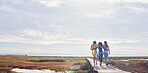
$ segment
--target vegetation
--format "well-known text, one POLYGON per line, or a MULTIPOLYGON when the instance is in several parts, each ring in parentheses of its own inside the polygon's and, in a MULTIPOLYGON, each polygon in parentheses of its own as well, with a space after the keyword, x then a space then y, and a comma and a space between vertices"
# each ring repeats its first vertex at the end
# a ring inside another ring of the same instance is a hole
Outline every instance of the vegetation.
POLYGON ((11 68, 15 68, 30 69, 48 69, 58 71, 62 71, 69 70, 78 71, 83 64, 86 63, 85 58, 83 57, 57 57, 41 56, 0 56, 0 68, 8 67, 11 68))
POLYGON ((148 73, 148 60, 133 60, 136 59, 148 59, 148 57, 113 57, 109 59, 113 59, 109 61, 109 64, 113 65, 113 66, 122 70, 128 71, 131 72, 145 73, 148 73), (130 59, 132 60, 126 61, 121 61, 123 60, 127 60, 130 59))
POLYGON ((122 60, 135 59, 148 59, 148 57, 146 56, 144 57, 109 57, 110 60, 122 60))
MULTIPOLYGON (((55 57, 51 56, 53 57, 47 56, 2 56, 1 54, 0 59, 0 72, 4 72, 2 73, 8 72, 13 68, 31 69, 48 69, 58 71, 75 71, 77 73, 89 73, 89 68, 87 67, 89 67, 85 59, 85 57, 55 57)), ((110 60, 109 61, 110 64, 113 65, 113 66, 126 71, 142 73, 148 73, 148 61, 144 60, 136 60, 122 61, 120 60, 137 59, 148 59, 148 57, 109 57, 110 60)))

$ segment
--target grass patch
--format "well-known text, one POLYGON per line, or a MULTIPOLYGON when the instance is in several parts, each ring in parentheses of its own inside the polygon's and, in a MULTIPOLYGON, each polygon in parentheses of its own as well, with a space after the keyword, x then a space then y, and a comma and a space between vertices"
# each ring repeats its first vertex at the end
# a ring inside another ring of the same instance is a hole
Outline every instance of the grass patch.
POLYGON ((145 73, 148 73, 148 61, 141 60, 137 60, 123 61, 117 60, 113 60, 108 62, 115 67, 119 68, 119 69, 131 72, 145 73))
POLYGON ((33 69, 49 69, 57 71, 73 70, 77 70, 80 68, 80 65, 78 65, 72 66, 75 64, 79 64, 79 63, 81 64, 86 63, 85 58, 81 57, 57 57, 41 56, 0 56, 0 66, 11 67, 18 68, 33 69), (75 66, 75 69, 74 68, 75 66))

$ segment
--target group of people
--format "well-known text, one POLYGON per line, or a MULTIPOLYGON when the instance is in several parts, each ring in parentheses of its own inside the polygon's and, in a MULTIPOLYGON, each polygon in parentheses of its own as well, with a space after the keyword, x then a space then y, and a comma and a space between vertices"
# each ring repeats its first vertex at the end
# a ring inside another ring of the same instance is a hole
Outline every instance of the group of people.
POLYGON ((100 65, 101 67, 103 60, 103 54, 104 56, 106 66, 108 66, 108 54, 110 54, 110 50, 108 45, 106 41, 105 40, 103 45, 102 42, 99 42, 97 45, 96 41, 93 41, 93 44, 91 46, 92 54, 93 56, 94 66, 97 65, 97 57, 99 57, 100 65), (98 51, 97 53, 97 49, 98 47, 98 51), (103 51, 104 48, 104 53, 103 51))

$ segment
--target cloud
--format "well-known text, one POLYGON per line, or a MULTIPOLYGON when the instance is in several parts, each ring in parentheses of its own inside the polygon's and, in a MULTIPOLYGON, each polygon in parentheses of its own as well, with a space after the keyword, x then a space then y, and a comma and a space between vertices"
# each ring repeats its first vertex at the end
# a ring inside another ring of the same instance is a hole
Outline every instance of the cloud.
POLYGON ((110 43, 114 44, 118 44, 121 43, 119 44, 124 43, 128 43, 126 44, 131 43, 137 43, 141 41, 139 40, 133 39, 135 40, 129 39, 124 39, 120 38, 122 39, 116 38, 117 39, 113 38, 114 39, 110 40, 109 39, 110 43))
POLYGON ((148 1, 146 0, 123 0, 126 2, 130 2, 128 3, 135 2, 139 2, 144 3, 148 3, 148 1))
POLYGON ((52 33, 50 32, 38 30, 28 29, 24 29, 26 30, 22 30, 18 32, 16 33, 18 34, 4 34, 3 32, 3 35, 0 35, 0 42, 18 42, 22 43, 21 42, 23 43, 42 44, 48 45, 53 44, 80 44, 84 43, 82 44, 87 44, 88 42, 89 41, 82 38, 73 38, 69 36, 65 35, 67 34, 56 32, 52 32, 52 33))
POLYGON ((146 0, 97 0, 98 2, 105 3, 112 3, 110 4, 115 3, 123 3, 121 2, 125 3, 129 3, 138 2, 144 3, 148 3, 148 1, 146 0))
MULTIPOLYGON (((98 42, 102 42, 106 40, 109 44, 110 45, 113 52, 114 53, 118 53, 121 51, 125 53, 127 52, 128 54, 128 50, 123 50, 125 49, 136 48, 133 46, 137 45, 135 46, 142 47, 139 44, 146 47, 142 48, 144 51, 147 47, 147 42, 148 37, 147 33, 148 29, 146 28, 148 23, 147 18, 147 1, 143 0, 26 0, 20 0, 22 1, 16 0, 2 0, 4 1, 0 1, 0 11, 1 9, 0 15, 1 13, 0 22, 0 42, 5 42, 5 47, 8 48, 13 48, 14 51, 16 47, 17 53, 18 52, 22 50, 18 50, 22 47, 17 47, 19 44, 17 43, 23 43, 24 47, 30 49, 30 51, 36 51, 31 53, 33 53, 37 52, 39 54, 41 49, 43 53, 46 51, 50 50, 50 53, 54 54, 54 49, 59 50, 59 51, 55 53, 61 54, 65 54, 65 50, 68 54, 81 54, 81 53, 85 54, 91 52, 89 49, 91 44, 93 43, 91 42, 95 40, 98 42), (9 41, 10 42, 12 43, 10 45, 15 42, 14 46, 7 46, 9 41), (35 44, 35 46, 31 47, 30 46, 31 44, 35 44), (83 52, 78 52, 81 51, 83 52)), ((2 46, 4 44, 0 43, 1 47, 2 46)), ((133 52, 131 49, 130 53, 133 52)), ((136 52, 137 54, 137 51, 133 51, 136 52)), ((6 50, 5 51, 7 54, 6 50)))
POLYGON ((1 10, 9 12, 17 12, 17 11, 6 5, 1 5, 0 7, 0 11, 1 10))
MULTIPOLYGON (((12 16, 13 16, 14 14, 15 17, 18 16, 19 18, 18 14, 19 15, 21 16, 19 17, 27 17, 28 16, 37 18, 38 17, 36 13, 31 13, 28 11, 24 11, 24 10, 13 7, 12 7, 9 5, 2 4, 1 6, 0 4, 0 10, 7 12, 3 14, 7 14, 8 15, 9 17, 6 18, 11 18, 11 17, 12 16), (10 14, 13 14, 13 15, 12 15, 10 14), (10 15, 11 15, 10 17, 9 16, 10 15)), ((20 18, 17 19, 18 18, 14 18, 15 19, 20 20, 20 18)), ((1 13, 2 13, 2 12, 1 11, 1 13)), ((22 20, 21 19, 21 21, 22 21, 22 20)))
POLYGON ((97 12, 86 13, 86 16, 89 18, 97 18, 97 19, 105 17, 109 17, 113 12, 114 11, 110 9, 108 10, 101 10, 100 12, 96 13, 97 12))
POLYGON ((24 3, 24 0, 7 0, 16 4, 20 4, 24 3))
POLYGON ((132 56, 136 55, 138 56, 142 55, 146 55, 148 54, 144 51, 148 51, 147 48, 140 46, 142 47, 136 46, 110 46, 111 54, 112 55, 128 55, 126 56, 132 55, 132 56), (139 48, 140 48, 140 49, 139 50, 139 48), (139 54, 137 54, 137 53, 138 53, 139 54))
MULTIPOLYGON (((59 32, 55 30, 56 31, 52 30, 54 31, 48 31, 50 32, 46 31, 42 30, 44 31, 39 30, 28 29, 22 30, 22 35, 21 36, 25 37, 29 37, 33 39, 33 38, 46 40, 59 39, 63 38, 61 39, 69 37, 66 35, 68 34, 65 34, 61 32, 59 32)), ((49 27, 49 29, 50 29, 50 28, 49 27)))
POLYGON ((25 29, 25 31, 24 29, 22 33, 24 33, 20 36, 24 36, 29 37, 30 36, 32 38, 37 38, 35 37, 44 38, 44 35, 47 35, 48 36, 47 32, 44 33, 39 30, 27 29, 25 29))
POLYGON ((142 13, 148 13, 148 8, 140 7, 136 6, 126 5, 126 6, 129 10, 130 12, 139 14, 142 13))
POLYGON ((133 3, 137 2, 144 3, 148 3, 148 1, 146 0, 90 0, 92 1, 88 0, 74 0, 74 1, 82 3, 81 2, 89 3, 87 4, 92 3, 102 4, 100 3, 105 4, 109 4, 122 3, 133 3))
POLYGON ((60 7, 61 3, 62 4, 64 3, 60 0, 32 0, 32 2, 34 2, 38 3, 43 4, 48 7, 60 7))

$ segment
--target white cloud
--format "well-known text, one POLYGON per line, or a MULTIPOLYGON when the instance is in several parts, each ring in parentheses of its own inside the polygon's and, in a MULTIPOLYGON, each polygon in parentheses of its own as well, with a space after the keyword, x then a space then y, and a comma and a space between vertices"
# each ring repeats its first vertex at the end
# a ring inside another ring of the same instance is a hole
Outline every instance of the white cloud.
POLYGON ((99 3, 112 3, 121 2, 121 0, 98 0, 99 3))
POLYGON ((6 5, 1 5, 0 7, 0 11, 1 10, 9 12, 16 12, 16 10, 15 10, 10 7, 6 5))
POLYGON ((38 3, 43 4, 48 7, 59 7, 61 3, 62 4, 64 3, 60 0, 31 0, 34 2, 38 3))
MULTIPOLYGON (((1 5, 0 6, 0 10, 7 12, 10 14, 14 14, 15 16, 15 14, 23 17, 24 16, 28 17, 27 16, 38 18, 36 17, 40 17, 35 13, 30 13, 30 12, 19 9, 17 9, 8 5, 3 5, 5 4, 1 5)), ((16 19, 19 20, 20 20, 20 18, 16 19)), ((21 18, 21 20, 22 20, 22 19, 21 18)))
POLYGON ((136 55, 139 55, 137 56, 142 55, 147 55, 147 52, 145 51, 148 51, 148 49, 144 47, 140 46, 115 46, 111 45, 110 47, 111 53, 111 55, 128 55, 126 56, 133 55, 131 56, 136 55), (137 54, 137 53, 138 53, 139 54, 137 54))
POLYGON ((128 3, 139 2, 144 3, 148 3, 148 1, 146 0, 97 0, 98 2, 105 3, 122 3, 120 2, 128 3))
POLYGON ((28 35, 26 36, 37 37, 42 37, 45 33, 42 32, 38 30, 26 29, 24 30, 23 31, 23 35, 25 36, 28 35))
POLYGON ((37 30, 29 29, 25 29, 23 30, 22 30, 18 33, 20 34, 14 35, 16 34, 12 35, 14 34, 6 34, 0 35, 0 42, 16 42, 25 43, 40 44, 80 44, 84 43, 82 44, 87 44, 88 42, 89 41, 82 38, 74 38, 70 37, 63 33, 58 33, 54 32, 52 33, 45 31, 37 30))
POLYGON ((128 8, 130 12, 139 14, 140 13, 148 13, 148 8, 144 8, 136 6, 126 5, 126 8, 128 8))
POLYGON ((108 10, 103 10, 97 13, 96 12, 86 13, 86 16, 89 18, 98 18, 96 19, 106 17, 110 16, 113 12, 114 11, 110 9, 108 10))
POLYGON ((21 32, 24 33, 20 36, 24 36, 32 38, 32 39, 35 38, 46 40, 57 39, 63 38, 67 38, 66 34, 58 32, 58 35, 57 32, 48 31, 50 32, 38 30, 28 29, 26 29, 21 32))
POLYGON ((123 0, 126 2, 139 2, 144 3, 148 3, 148 0, 123 0))
POLYGON ((24 2, 24 0, 7 0, 10 1, 16 4, 20 4, 24 2))
POLYGON ((69 39, 71 38, 67 38, 63 39, 65 38, 61 39, 55 39, 53 40, 52 38, 47 40, 41 39, 33 39, 32 37, 26 38, 28 37, 25 38, 12 35, 7 36, 9 35, 5 36, 7 35, 3 36, 1 36, 0 41, 1 42, 12 42, 25 43, 37 44, 42 45, 40 44, 45 44, 49 45, 52 44, 50 45, 55 44, 82 44, 83 43, 84 44, 89 43, 87 41, 78 39, 77 38, 75 39, 73 38, 69 39))
MULTIPOLYGON (((143 18, 146 19, 147 17, 141 14, 137 16, 135 12, 142 13, 147 13, 147 8, 141 4, 146 3, 148 2, 144 0, 32 0, 33 2, 22 0, 19 2, 19 0, 14 0, 14 2, 9 2, 7 1, 2 3, 0 7, 0 10, 7 11, 5 12, 0 12, 0 14, 4 16, 2 18, 1 16, 0 27, 0 42, 12 42, 10 43, 18 42, 14 44, 23 43, 29 43, 24 45, 27 45, 31 43, 31 44, 42 45, 40 49, 34 49, 27 46, 26 48, 30 48, 30 51, 34 51, 38 53, 39 53, 41 49, 43 53, 47 50, 42 49, 42 47, 46 48, 50 48, 55 44, 61 44, 56 47, 60 47, 60 51, 58 51, 58 53, 60 52, 60 54, 65 51, 73 54, 82 53, 78 51, 85 50, 86 52, 82 52, 83 54, 87 52, 87 54, 88 53, 90 46, 95 39, 98 42, 102 42, 106 40, 109 44, 114 54, 115 53, 120 53, 120 51, 124 52, 125 53, 132 53, 133 51, 123 50, 125 49, 136 48, 132 45, 138 44, 145 45, 145 42, 147 42, 147 28, 146 30, 147 25, 147 21, 143 21, 142 17, 143 18), (135 16, 131 16, 129 12, 124 10, 128 10, 132 11, 135 16), (59 8, 62 3, 67 3, 64 5, 59 10, 58 6, 59 8), (136 6, 137 3, 133 3, 137 1, 140 6, 136 6), (65 49, 66 45, 71 45, 67 47, 69 50, 65 49), (21 1, 23 1, 23 5, 17 3, 22 3, 21 2, 21 1), (124 5, 127 5, 125 9, 124 5), (54 7, 52 8, 46 8, 48 7, 54 7), (142 34, 138 34, 142 32, 144 33, 142 34), (123 45, 121 47, 117 47, 121 45, 123 45), (7 16, 8 12, 10 15, 7 16), (140 15, 141 19, 138 18, 140 15), (136 23, 137 21, 135 20, 140 20, 136 23), (93 19, 88 19, 88 18, 92 18, 93 19), (72 50, 70 49, 68 48, 72 48, 72 50), (115 3, 117 4, 112 4, 115 3), (25 8, 28 7, 30 8, 25 8), (9 23, 12 22, 11 24, 9 23), (15 22, 17 23, 12 23, 15 22), (118 23, 120 22, 121 24, 118 23), (51 25, 54 24, 56 25, 51 25), (121 25, 124 24, 126 25, 121 25)), ((135 49, 137 49, 142 46, 136 45, 139 47, 135 49)), ((13 46, 17 48, 16 50, 19 49, 17 46, 13 46)), ((143 50, 147 50, 144 46, 143 50)), ((21 52, 21 49, 16 52, 21 52)), ((8 46, 7 46, 5 47, 12 48, 8 46)), ((8 0, 11 1, 13 0, 8 0)))
POLYGON ((140 40, 136 40, 128 39, 124 39, 120 38, 122 39, 116 39, 118 38, 114 39, 116 38, 110 40, 109 39, 110 43, 114 44, 123 43, 135 43, 140 42, 140 40))
POLYGON ((144 3, 148 3, 148 1, 146 0, 73 0, 79 2, 92 3, 105 3, 109 4, 118 3, 130 3, 139 2, 144 3))
POLYGON ((27 38, 26 36, 26 38, 18 36, 11 35, 7 35, 3 36, 1 34, 0 42, 16 42, 25 43, 38 44, 56 44, 63 43, 63 41, 49 40, 37 39, 33 39, 33 37, 32 37, 27 38))

